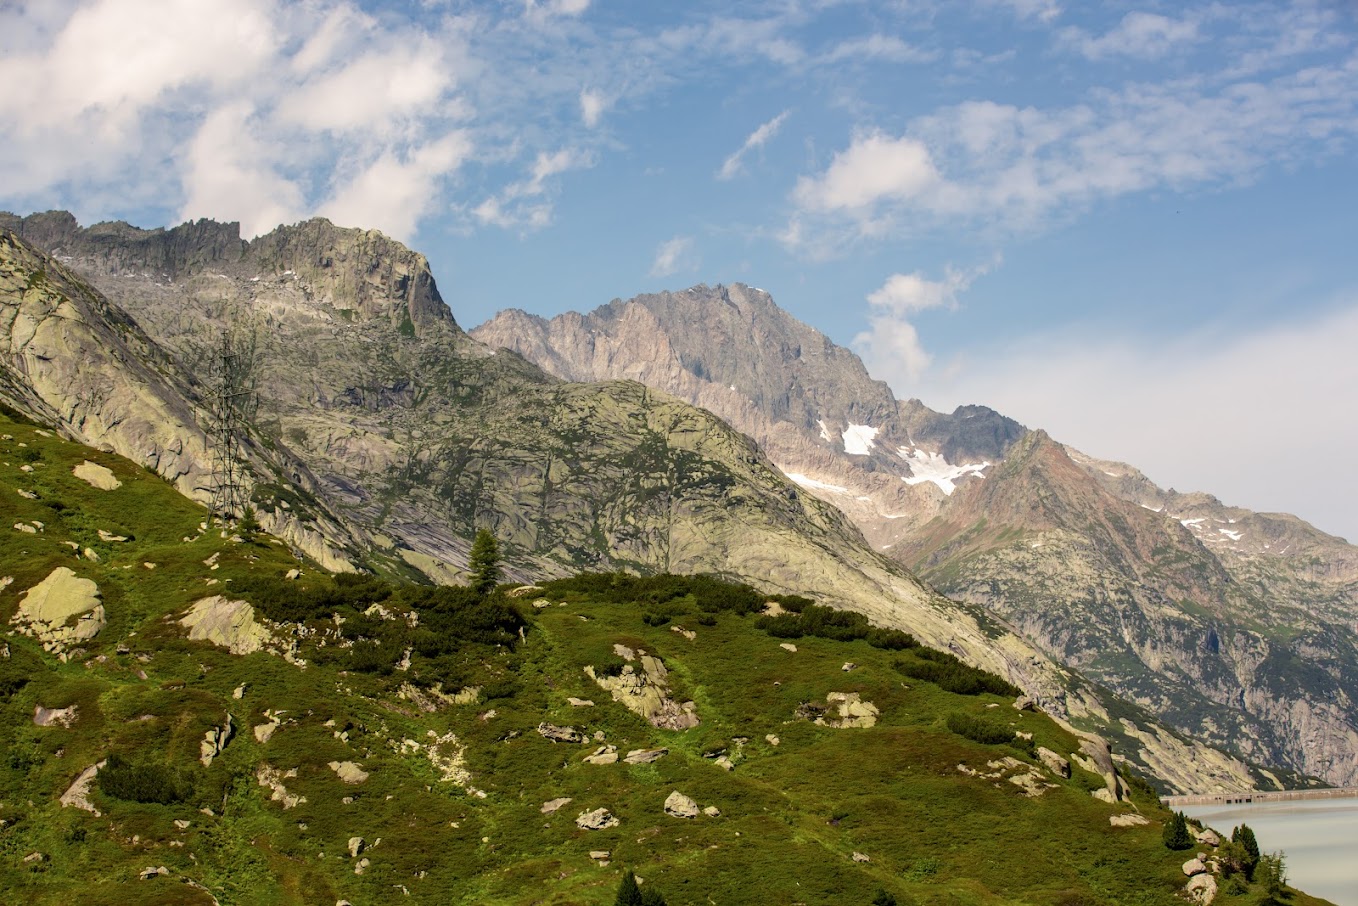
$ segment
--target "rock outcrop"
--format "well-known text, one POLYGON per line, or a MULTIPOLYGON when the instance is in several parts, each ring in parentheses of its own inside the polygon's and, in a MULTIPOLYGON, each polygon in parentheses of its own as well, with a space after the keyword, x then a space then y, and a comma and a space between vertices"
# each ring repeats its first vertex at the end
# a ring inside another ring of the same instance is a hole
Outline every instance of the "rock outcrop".
POLYGON ((253 606, 242 600, 231 600, 219 595, 198 600, 179 622, 189 630, 188 637, 195 640, 203 640, 228 649, 234 654, 247 654, 262 650, 273 640, 271 634, 255 620, 253 606))
POLYGON ((47 650, 63 654, 72 647, 95 638, 106 624, 106 615, 96 583, 90 579, 79 577, 68 567, 57 567, 43 580, 28 590, 20 601, 18 609, 11 621, 23 632, 40 641, 47 650))

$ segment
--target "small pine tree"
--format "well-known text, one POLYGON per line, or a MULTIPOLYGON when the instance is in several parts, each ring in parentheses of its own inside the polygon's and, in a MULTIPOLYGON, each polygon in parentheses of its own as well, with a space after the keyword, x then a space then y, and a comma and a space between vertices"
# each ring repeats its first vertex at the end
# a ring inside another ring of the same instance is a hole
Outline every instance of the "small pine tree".
POLYGON ((615 906, 642 906, 642 895, 633 871, 627 870, 623 877, 615 899, 615 906))
POLYGON ((1264 891, 1263 904, 1281 904, 1286 893, 1286 869, 1284 857, 1281 852, 1276 852, 1270 855, 1264 855, 1260 857, 1257 867, 1258 879, 1264 891))
POLYGON ((667 906, 666 900, 658 891, 651 888, 647 888, 642 890, 640 902, 641 906, 667 906))
POLYGON ((1192 846, 1192 840, 1188 831, 1187 820, 1183 812, 1175 812, 1171 818, 1165 823, 1162 838, 1165 846, 1172 850, 1186 850, 1192 846))
POLYGON ((1249 879, 1253 880, 1256 867, 1260 862, 1261 854, 1254 832, 1247 824, 1241 824, 1233 829, 1232 836, 1232 842, 1238 844, 1244 852, 1243 867, 1244 872, 1249 879))
POLYGON ((471 574, 471 587, 479 594, 483 596, 489 595, 500 581, 501 576, 499 547, 494 535, 488 530, 483 528, 477 531, 470 554, 469 567, 471 574))

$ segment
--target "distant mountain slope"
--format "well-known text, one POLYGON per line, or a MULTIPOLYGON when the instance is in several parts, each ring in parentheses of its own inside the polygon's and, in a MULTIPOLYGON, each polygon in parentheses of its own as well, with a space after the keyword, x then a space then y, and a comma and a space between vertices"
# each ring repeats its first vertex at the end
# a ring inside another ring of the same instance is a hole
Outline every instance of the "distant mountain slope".
POLYGON ((1181 730, 1263 761, 1318 775, 1338 784, 1358 783, 1358 549, 1291 516, 1232 509, 1205 495, 1162 491, 1129 466, 1099 462, 979 405, 937 414, 915 400, 898 403, 883 383, 872 381, 858 358, 783 312, 764 291, 735 285, 645 296, 547 320, 510 310, 471 332, 488 345, 509 348, 550 370, 580 380, 628 375, 708 408, 757 439, 776 465, 803 487, 846 512, 874 544, 951 596, 974 602, 1002 615, 1044 651, 1150 709, 1181 730))
MULTIPOLYGON (((0 643, 0 883, 6 903, 100 906, 165 903, 311 906, 333 903, 611 904, 624 870, 632 870, 671 904, 864 903, 886 893, 900 902, 1182 904, 1191 882, 1180 867, 1193 852, 1165 848, 1161 829, 1171 816, 1143 784, 1131 784, 1131 801, 1102 801, 1113 779, 1098 751, 1044 714, 1015 709, 1003 685, 967 689, 947 679, 980 680, 971 670, 940 671, 939 653, 803 634, 790 642, 768 630, 759 593, 714 582, 599 576, 545 583, 489 597, 350 576, 337 580, 264 533, 239 538, 201 529, 206 512, 133 462, 71 443, 0 411, 0 620, 10 631, 0 643), (79 638, 57 641, 32 621, 34 589, 56 576, 85 591, 96 613, 79 638), (676 729, 650 718, 617 681, 626 676, 656 701, 689 702, 697 725, 676 729)), ((1289 890, 1294 906, 1322 906, 1322 901, 1289 890)))
MULTIPOLYGON (((169 352, 167 372, 185 376, 204 366, 204 351, 223 331, 253 324, 258 331, 260 400, 253 499, 261 519, 300 549, 340 566, 347 562, 450 581, 462 575, 471 536, 479 526, 491 527, 503 542, 510 574, 522 578, 560 575, 582 567, 711 572, 748 579, 771 591, 794 591, 903 629, 1020 684, 1054 714, 1113 737, 1117 750, 1174 789, 1235 789, 1272 781, 1233 758, 1159 728, 1146 714, 1061 669, 979 606, 949 602, 924 587, 907 571, 871 550, 843 515, 787 481, 754 444, 711 414, 637 383, 569 384, 548 376, 518 356, 494 352, 462 332, 436 292, 423 258, 380 235, 312 220, 246 244, 224 239, 222 228, 203 222, 166 231, 107 224, 83 230, 65 213, 0 220, 48 243, 66 265, 49 258, 36 267, 77 271, 130 311, 169 352)), ((52 411, 68 411, 62 388, 52 387, 52 411)))

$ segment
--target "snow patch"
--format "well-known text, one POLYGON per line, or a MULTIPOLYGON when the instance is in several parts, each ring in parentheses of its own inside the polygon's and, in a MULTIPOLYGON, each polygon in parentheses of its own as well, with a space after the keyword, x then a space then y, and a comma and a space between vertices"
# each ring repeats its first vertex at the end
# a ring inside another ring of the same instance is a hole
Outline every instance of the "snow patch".
POLYGON ((850 424, 842 434, 845 452, 851 455, 868 455, 875 444, 874 440, 879 430, 868 425, 858 425, 850 424))
POLYGON ((1184 519, 1179 520, 1183 526, 1190 528, 1196 526, 1205 521, 1205 518, 1199 517, 1200 518, 1184 519))
POLYGON ((1144 504, 1140 504, 1141 507, 1155 513, 1160 513, 1163 511, 1163 507, 1152 507, 1148 505, 1144 504))
POLYGON ((901 477, 908 485, 916 485, 927 481, 935 483, 945 494, 950 495, 956 490, 955 480, 967 476, 984 477, 983 470, 989 466, 989 462, 952 465, 941 454, 915 448, 899 447, 897 453, 910 464, 912 475, 901 477))
POLYGON ((1234 541, 1240 541, 1243 533, 1239 531, 1235 531, 1219 527, 1218 532, 1225 535, 1234 541))
POLYGON ((786 477, 800 486, 827 491, 834 493, 844 494, 848 493, 848 489, 844 487, 822 482, 798 473, 785 473, 786 477))

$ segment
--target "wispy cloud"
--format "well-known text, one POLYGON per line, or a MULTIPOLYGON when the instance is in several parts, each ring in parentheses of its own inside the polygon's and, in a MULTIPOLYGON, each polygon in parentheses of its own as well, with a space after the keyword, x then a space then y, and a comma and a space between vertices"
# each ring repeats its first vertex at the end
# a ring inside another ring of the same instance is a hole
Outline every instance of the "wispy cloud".
POLYGON ((833 64, 844 62, 859 63, 869 62, 926 63, 936 61, 940 55, 939 51, 922 48, 908 43, 893 35, 875 33, 863 37, 842 41, 818 58, 818 63, 833 64))
POLYGON ((692 237, 677 236, 671 239, 661 243, 658 248, 650 272, 651 277, 664 277, 672 275, 682 268, 688 266, 687 260, 693 247, 692 237))
POLYGON ((1198 22, 1191 16, 1177 19, 1154 13, 1134 11, 1125 15, 1117 26, 1097 37, 1076 26, 1062 31, 1062 40, 1088 59, 1095 60, 1117 56, 1153 59, 1164 56, 1178 46, 1196 41, 1200 38, 1198 22))
POLYGON ((589 128, 593 128, 598 125, 608 105, 605 96, 596 91, 586 89, 581 91, 579 98, 582 122, 589 128))
POLYGON ((778 133, 790 112, 785 110, 770 120, 757 127, 745 140, 741 147, 727 158, 718 172, 717 178, 723 180, 732 179, 742 171, 744 158, 749 152, 761 148, 778 133))
POLYGON ((1270 80, 1230 80, 1215 85, 1205 78, 1093 91, 1087 103, 1046 109, 978 101, 964 103, 912 121, 902 135, 861 131, 821 171, 799 178, 791 194, 793 213, 784 237, 786 242, 832 249, 864 237, 897 236, 939 227, 984 224, 1006 229, 1030 229, 1104 199, 1162 188, 1181 190, 1228 185, 1250 180, 1266 166, 1317 154, 1334 154, 1358 137, 1358 59, 1284 73, 1270 80))
POLYGON ((948 267, 942 280, 930 280, 918 271, 907 274, 893 273, 881 287, 867 296, 869 307, 869 329, 856 335, 851 343, 872 373, 910 396, 918 395, 913 388, 934 359, 922 344, 918 331, 912 322, 913 316, 925 310, 956 306, 958 296, 991 267, 987 266, 964 271, 948 267))

